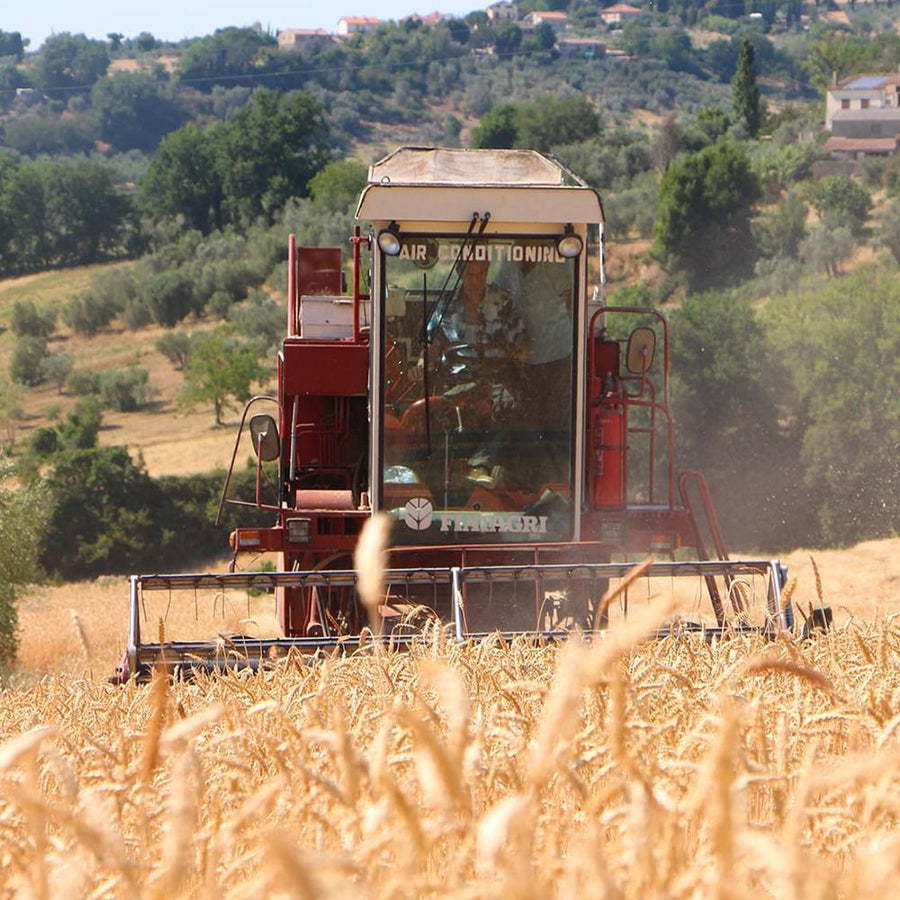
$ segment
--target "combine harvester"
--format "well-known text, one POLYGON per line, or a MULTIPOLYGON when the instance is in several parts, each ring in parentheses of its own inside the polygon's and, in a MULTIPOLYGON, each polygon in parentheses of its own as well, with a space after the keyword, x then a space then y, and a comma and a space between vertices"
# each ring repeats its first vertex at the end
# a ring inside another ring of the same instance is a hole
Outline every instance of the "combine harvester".
MULTIPOLYGON (((666 318, 655 310, 604 305, 603 209, 598 194, 552 158, 531 151, 401 148, 372 166, 356 212, 369 231, 352 236, 352 292, 346 293, 341 250, 289 246, 287 333, 277 360, 278 397, 255 397, 245 407, 231 465, 248 434, 258 461, 256 497, 231 498, 227 479, 221 505, 235 503, 271 513, 271 527, 240 527, 230 536, 234 553, 278 553, 279 571, 132 576, 129 644, 118 678, 144 677, 161 661, 170 668, 258 665, 295 647, 302 652, 357 647, 368 620, 356 593, 353 553, 363 526, 376 512, 388 515, 392 527, 384 601, 385 639, 401 644, 413 638, 423 615, 449 623, 459 639, 495 632, 555 635, 573 628, 605 629, 627 611, 627 591, 607 610, 599 601, 644 556, 663 557, 642 574, 648 586, 694 578, 693 617, 666 628, 702 628, 708 633, 793 629, 791 609, 782 599, 785 573, 776 560, 729 560, 706 483, 698 472, 676 473, 669 391, 670 337, 666 318), (157 628, 140 615, 151 592, 162 591, 168 607, 176 590, 248 591, 252 588, 273 591, 283 637, 264 639, 229 634, 210 641, 143 640, 142 631, 157 628), (598 285, 589 298, 589 236, 597 249, 593 267, 598 285)), ((652 597, 658 588, 631 587, 652 597)))

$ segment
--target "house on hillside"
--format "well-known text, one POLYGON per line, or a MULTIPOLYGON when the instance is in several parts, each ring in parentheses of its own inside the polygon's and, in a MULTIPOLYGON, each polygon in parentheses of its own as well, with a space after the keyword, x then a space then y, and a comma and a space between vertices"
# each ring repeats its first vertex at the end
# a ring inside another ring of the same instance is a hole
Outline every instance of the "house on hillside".
POLYGON ((517 4, 511 0, 499 0, 499 2, 494 3, 487 7, 486 14, 489 21, 494 24, 502 22, 518 21, 519 17, 519 13, 517 4))
POLYGON ((590 59, 601 58, 605 55, 607 47, 605 42, 592 38, 560 38, 557 43, 556 48, 561 57, 581 57, 590 59))
POLYGON ((644 12, 639 8, 626 3, 617 3, 600 11, 600 18, 605 24, 622 26, 629 21, 643 16, 644 12))
POLYGON ((547 24, 558 34, 566 29, 568 24, 568 18, 565 12, 549 11, 534 11, 525 16, 524 21, 526 26, 533 28, 541 24, 547 24))
POLYGON ((894 155, 900 141, 900 72, 891 74, 854 76, 827 90, 825 128, 832 133, 825 146, 835 157, 849 159, 872 155, 894 155))
POLYGON ((284 29, 279 32, 277 37, 279 50, 294 51, 307 47, 325 44, 333 41, 333 35, 323 29, 284 29))
POLYGON ((450 14, 442 13, 438 11, 433 12, 425 15, 421 15, 414 13, 400 21, 415 21, 427 26, 434 26, 447 19, 452 18, 450 14))
POLYGON ((380 18, 360 16, 345 16, 338 19, 337 30, 337 34, 344 37, 359 33, 367 33, 375 30, 381 23, 380 18))

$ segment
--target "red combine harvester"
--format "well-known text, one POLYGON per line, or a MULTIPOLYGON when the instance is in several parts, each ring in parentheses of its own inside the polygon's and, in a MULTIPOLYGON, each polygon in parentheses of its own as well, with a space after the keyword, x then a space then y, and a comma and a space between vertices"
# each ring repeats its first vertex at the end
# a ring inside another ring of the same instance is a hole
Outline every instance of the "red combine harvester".
POLYGON ((793 626, 790 607, 782 602, 783 568, 773 560, 729 560, 706 484, 697 472, 676 473, 669 397, 670 335, 665 317, 652 310, 604 305, 603 212, 599 195, 552 158, 531 151, 401 148, 372 166, 356 215, 370 230, 352 236, 352 291, 346 292, 341 250, 289 246, 287 333, 277 360, 278 396, 253 398, 245 409, 232 463, 243 435, 249 434, 258 460, 256 497, 232 499, 227 482, 222 500, 271 512, 271 527, 238 528, 231 537, 234 554, 276 552, 279 572, 132 576, 130 643, 119 677, 146 674, 162 657, 169 666, 253 665, 287 651, 356 646, 367 620, 356 594, 352 555, 364 523, 377 512, 390 516, 392 527, 384 604, 386 639, 401 643, 417 633, 416 615, 441 618, 462 638, 491 632, 556 634, 573 627, 604 629, 623 608, 602 609, 599 598, 640 559, 664 557, 646 570, 647 585, 691 575, 706 599, 695 620, 669 627, 774 631, 793 626), (210 641, 141 641, 141 612, 146 592, 205 589, 273 590, 282 636, 264 639, 233 635, 210 641), (596 247, 596 288, 589 292, 589 236, 596 247))

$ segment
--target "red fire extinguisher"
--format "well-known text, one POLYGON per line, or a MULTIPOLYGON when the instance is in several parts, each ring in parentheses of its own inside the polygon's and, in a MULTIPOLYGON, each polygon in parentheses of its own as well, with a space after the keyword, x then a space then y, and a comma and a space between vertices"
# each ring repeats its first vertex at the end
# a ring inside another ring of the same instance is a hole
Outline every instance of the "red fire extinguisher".
POLYGON ((625 456, 627 427, 625 406, 622 401, 619 374, 620 349, 618 342, 599 338, 593 345, 591 372, 589 426, 589 495, 594 509, 621 509, 625 503, 625 456))

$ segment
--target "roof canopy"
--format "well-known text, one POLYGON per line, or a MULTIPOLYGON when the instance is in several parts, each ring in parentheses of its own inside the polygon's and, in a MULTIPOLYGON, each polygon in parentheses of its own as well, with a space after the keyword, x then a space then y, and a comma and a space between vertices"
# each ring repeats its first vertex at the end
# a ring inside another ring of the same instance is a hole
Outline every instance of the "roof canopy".
POLYGON ((367 220, 470 221, 473 211, 490 211, 492 220, 497 222, 538 223, 556 222, 595 223, 603 221, 600 199, 596 192, 555 159, 532 150, 462 149, 402 147, 370 166, 368 184, 360 199, 356 217, 367 220))

